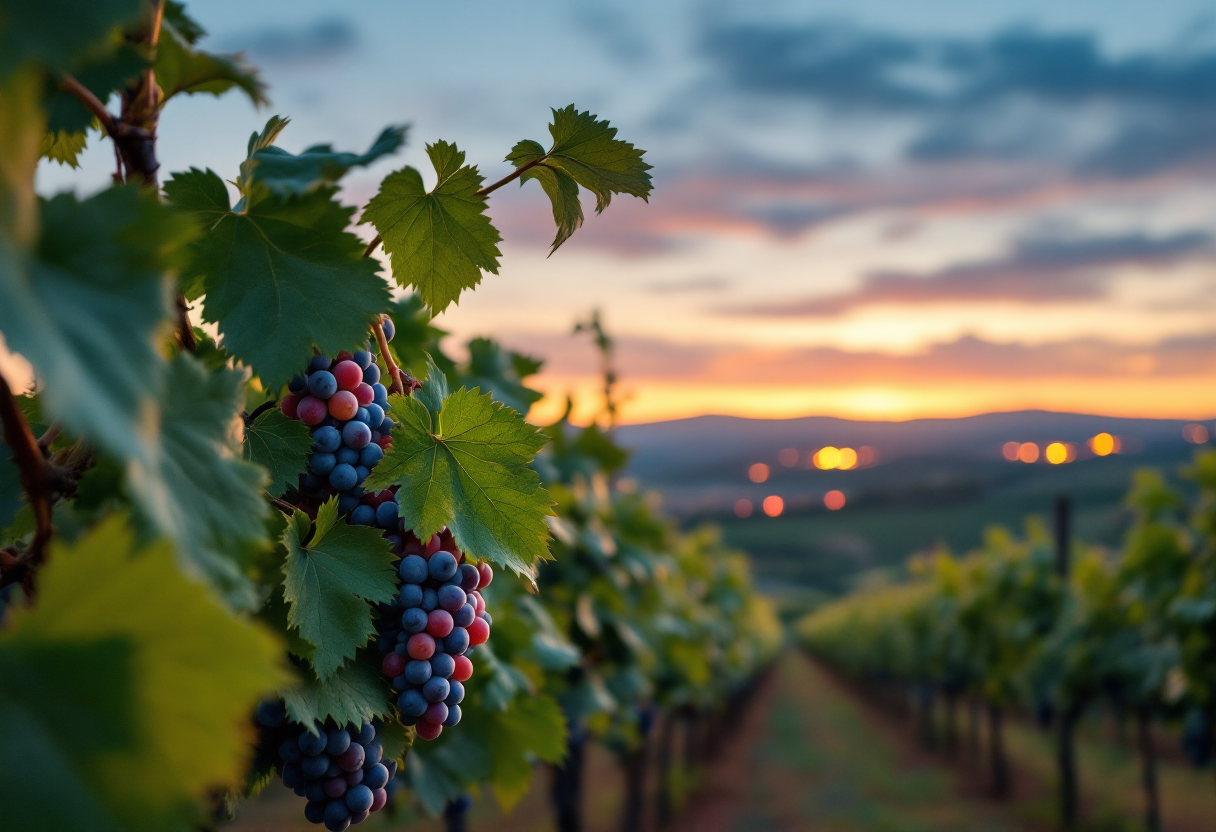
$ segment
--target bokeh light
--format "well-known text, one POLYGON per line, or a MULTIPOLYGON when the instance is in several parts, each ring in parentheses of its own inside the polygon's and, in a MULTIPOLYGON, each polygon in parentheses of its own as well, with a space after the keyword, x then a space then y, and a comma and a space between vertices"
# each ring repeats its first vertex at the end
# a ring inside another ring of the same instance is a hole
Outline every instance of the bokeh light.
POLYGON ((1111 434, 1103 432, 1096 435, 1089 441, 1089 446, 1092 452, 1099 457, 1106 456, 1117 451, 1117 440, 1111 434))
POLYGON ((844 507, 846 500, 845 496, 840 490, 831 490, 826 493, 824 497, 824 503, 825 507, 832 511, 836 511, 844 507))
POLYGON ((748 499, 744 498, 736 501, 734 505, 734 513, 740 518, 745 518, 750 517, 753 512, 754 508, 752 501, 748 499))
POLYGON ((1194 444, 1204 444, 1209 441, 1210 435, 1207 427, 1201 424, 1194 423, 1186 425, 1182 431, 1184 439, 1188 442, 1194 444))
POLYGON ((813 463, 815 467, 823 470, 829 470, 837 468, 841 460, 841 450, 833 446, 826 446, 818 450, 813 458, 813 463))
POLYGON ((858 453, 852 448, 845 447, 840 449, 840 456, 838 466, 838 470, 849 470, 855 468, 858 463, 858 453))
POLYGON ((873 447, 864 445, 858 448, 858 465, 862 467, 872 465, 878 463, 878 453, 873 447))
POLYGON ((1069 453, 1068 448, 1064 443, 1058 442, 1053 442, 1048 444, 1045 450, 1045 458, 1050 464, 1059 465, 1068 462, 1069 453))
POLYGON ((768 480, 770 470, 768 465, 763 463, 755 463, 749 467, 748 476, 752 483, 762 483, 768 480))
POLYGON ((1012 462, 1018 462, 1021 443, 1015 441, 1011 441, 1005 443, 1002 447, 1002 453, 1005 459, 1012 462))
POLYGON ((762 505, 763 510, 766 515, 770 517, 776 517, 780 515, 784 508, 784 502, 782 498, 776 495, 770 495, 765 498, 762 505))
POLYGON ((1038 447, 1035 443, 1027 442, 1019 445, 1018 458, 1025 463, 1033 463, 1038 460, 1040 452, 1038 447))
POLYGON ((798 450, 794 448, 784 448, 779 453, 779 463, 785 467, 795 467, 798 463, 800 455, 798 450))

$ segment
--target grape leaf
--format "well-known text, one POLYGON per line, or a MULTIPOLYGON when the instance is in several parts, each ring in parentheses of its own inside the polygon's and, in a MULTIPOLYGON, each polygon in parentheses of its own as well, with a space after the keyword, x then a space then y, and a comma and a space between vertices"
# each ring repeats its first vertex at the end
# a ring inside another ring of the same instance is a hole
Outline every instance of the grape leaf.
POLYGON ((87 135, 85 131, 76 131, 70 132, 62 130, 44 133, 39 149, 40 157, 74 168, 79 168, 78 156, 87 146, 87 135))
POLYGON ((578 112, 572 104, 560 110, 553 109, 553 122, 548 126, 553 142, 548 152, 536 141, 524 140, 516 144, 506 159, 517 168, 529 166, 520 176, 521 185, 532 178, 538 181, 551 200, 557 233, 550 252, 555 251, 583 223, 583 212, 578 198, 580 185, 596 195, 596 213, 601 213, 610 203, 613 194, 626 193, 647 200, 652 187, 649 171, 653 167, 643 161, 644 152, 630 143, 616 138, 617 130, 587 111, 578 112))
POLYGON ((439 339, 448 333, 432 324, 432 315, 416 294, 412 293, 392 303, 387 312, 395 327, 395 336, 389 347, 397 358, 399 367, 417 377, 425 376, 428 352, 434 354, 437 350, 439 339))
POLYGON ((276 408, 264 412, 250 425, 246 427, 242 451, 243 459, 264 467, 270 475, 271 483, 268 490, 274 496, 281 496, 289 488, 297 485, 299 476, 307 471, 307 461, 312 445, 311 433, 308 427, 301 422, 287 418, 276 408))
POLYGON ((344 523, 339 516, 336 496, 319 508, 313 537, 305 543, 310 527, 309 516, 299 510, 294 514, 284 534, 283 543, 288 553, 284 566, 284 597, 289 605, 288 622, 315 648, 311 661, 319 679, 326 681, 375 633, 369 603, 387 603, 395 597, 397 590, 391 548, 378 529, 344 523))
POLYGON ((260 493, 267 476, 261 469, 242 460, 233 438, 243 399, 243 387, 248 372, 226 368, 209 373, 191 355, 181 353, 167 366, 165 392, 161 402, 160 446, 153 469, 131 477, 129 485, 141 509, 160 533, 175 541, 186 571, 206 577, 235 606, 248 606, 255 600, 241 569, 239 554, 242 544, 263 540, 267 506, 260 493))
POLYGON ((43 405, 69 429, 119 457, 150 465, 155 455, 156 405, 163 364, 157 346, 163 327, 170 315, 169 287, 164 273, 196 231, 191 221, 134 187, 108 189, 81 203, 71 194, 60 195, 42 205, 42 233, 34 252, 8 261, 15 267, 6 269, 0 259, 0 327, 10 348, 29 358, 45 388, 43 405))
POLYGON ((370 322, 390 304, 388 285, 377 275, 378 262, 363 256, 363 243, 345 230, 353 210, 333 201, 334 188, 322 188, 296 200, 262 199, 243 213, 231 212, 225 184, 214 172, 194 169, 174 176, 164 188, 172 203, 192 213, 207 232, 192 246, 190 262, 183 273, 183 288, 191 299, 205 292, 204 319, 218 324, 226 351, 251 367, 269 389, 283 384, 307 362, 314 344, 328 354, 365 343, 370 322))
POLYGON ((594 422, 581 431, 573 446, 575 451, 596 461, 603 471, 610 474, 620 469, 628 462, 630 455, 629 451, 616 444, 611 436, 601 431, 594 422))
POLYGON ((36 239, 38 210, 34 186, 34 177, 38 162, 41 140, 45 130, 45 118, 40 106, 41 79, 36 71, 28 70, 6 78, 0 77, 0 281, 5 279, 5 272, 18 270, 16 247, 29 245, 36 239))
POLYGON ((469 361, 460 374, 461 385, 470 389, 479 388, 484 392, 492 394, 495 399, 522 414, 526 415, 532 404, 543 398, 543 394, 524 385, 520 369, 539 368, 539 363, 513 352, 505 351, 496 342, 486 338, 475 338, 468 343, 469 361), (516 361, 518 356, 522 363, 516 361))
POLYGON ((155 544, 137 552, 132 531, 120 517, 113 517, 69 547, 57 542, 39 580, 38 605, 16 612, 0 642, 0 800, 5 808, 5 826, 28 831, 189 832, 197 819, 195 802, 216 786, 239 783, 248 751, 246 734, 249 715, 258 698, 287 683, 278 641, 260 626, 232 617, 214 602, 206 588, 183 577, 167 544, 155 544))
POLYGON ((116 26, 132 21, 144 10, 142 0, 41 0, 35 3, 24 0, 0 0, 0 79, 26 61, 35 61, 53 69, 65 69, 80 53, 103 46, 116 26))
POLYGON ((274 115, 261 133, 251 135, 247 159, 241 166, 241 173, 237 183, 239 189, 251 202, 259 188, 280 197, 304 196, 322 187, 336 183, 353 167, 370 165, 384 156, 394 153, 405 143, 406 126, 391 126, 384 129, 366 153, 335 152, 329 144, 312 145, 299 154, 292 154, 272 144, 290 120, 274 115))
MULTIPOLYGON (((115 35, 116 46, 104 52, 88 55, 71 66, 72 76, 101 101, 106 103, 113 92, 123 90, 151 66, 145 48, 139 45, 123 42, 115 35)), ((44 81, 44 109, 47 115, 47 129, 50 133, 83 131, 96 123, 94 114, 73 94, 63 89, 60 76, 47 76, 44 81)))
POLYGON ((509 811, 528 791, 533 775, 535 757, 555 765, 564 758, 566 751, 566 721, 556 701, 549 695, 517 697, 506 710, 469 709, 465 731, 478 737, 489 751, 491 766, 489 781, 496 798, 505 811, 509 811))
POLYGON ((281 692, 291 719, 306 725, 331 719, 339 724, 367 722, 377 717, 392 715, 391 689, 379 668, 359 659, 349 663, 323 682, 315 679, 306 679, 301 685, 281 692))
POLYGON ((440 814, 448 802, 457 797, 469 787, 489 777, 491 773, 491 761, 485 743, 471 731, 446 731, 438 740, 419 745, 405 759, 411 792, 424 809, 432 815, 440 814))
POLYGON ((188 16, 180 5, 173 13, 167 6, 156 51, 155 77, 163 92, 163 102, 178 94, 209 94, 219 96, 234 88, 240 88, 256 106, 266 104, 265 85, 260 79, 256 70, 248 65, 240 55, 216 55, 195 49, 193 44, 206 33, 188 16))
POLYGON ((372 472, 364 486, 370 491, 400 485, 398 500, 404 523, 424 540, 447 524, 461 550, 529 575, 536 560, 548 557, 546 516, 552 513, 552 501, 529 464, 544 442, 542 434, 514 411, 494 401, 490 395, 463 390, 444 396, 438 409, 439 392, 447 387, 434 365, 417 397, 390 396, 390 413, 397 426, 385 457, 372 472))
POLYGON ((487 199, 479 193, 483 180, 476 166, 464 166, 465 153, 452 144, 440 141, 425 147, 438 178, 435 188, 428 192, 418 171, 410 166, 389 175, 382 181, 379 193, 367 204, 362 221, 371 223, 382 238, 385 252, 390 255, 394 278, 403 287, 413 286, 427 307, 437 314, 459 299, 461 292, 479 284, 483 270, 497 275, 500 237, 486 213, 487 199))

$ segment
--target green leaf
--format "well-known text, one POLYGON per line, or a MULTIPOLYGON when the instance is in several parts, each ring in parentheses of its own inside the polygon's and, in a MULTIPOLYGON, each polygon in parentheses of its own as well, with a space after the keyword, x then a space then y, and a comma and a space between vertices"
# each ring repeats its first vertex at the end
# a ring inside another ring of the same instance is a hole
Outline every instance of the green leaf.
POLYGON ((390 294, 374 259, 363 257, 363 244, 346 230, 353 210, 333 201, 333 188, 321 188, 306 197, 294 200, 262 199, 243 213, 232 213, 223 181, 214 172, 193 170, 175 176, 164 187, 172 203, 192 213, 206 232, 192 248, 190 261, 184 272, 183 287, 189 298, 205 293, 204 319, 218 324, 226 351, 251 367, 269 389, 279 387, 308 362, 313 344, 327 354, 358 347, 366 341, 370 322, 389 305, 390 294))
POLYGON ((155 456, 156 404, 163 363, 157 346, 170 314, 169 287, 165 273, 196 230, 189 220, 133 186, 106 190, 81 203, 71 193, 58 196, 42 205, 42 231, 34 253, 16 256, 7 269, 0 259, 0 326, 9 347, 29 359, 45 387, 44 406, 72 432, 81 435, 119 457, 150 465, 155 456))
POLYGON ((45 118, 40 105, 41 77, 37 71, 28 70, 8 78, 0 77, 0 281, 6 280, 6 272, 19 270, 17 248, 31 245, 36 240, 38 225, 38 204, 34 189, 34 177, 39 158, 42 138, 45 132, 45 118))
POLYGON ((274 116, 268 122, 262 133, 251 136, 247 160, 242 163, 237 185, 250 201, 259 188, 280 197, 304 196, 320 188, 336 183, 353 167, 370 165, 381 158, 396 152, 405 142, 406 126, 391 126, 384 129, 366 153, 335 152, 329 144, 314 145, 296 156, 272 144, 278 135, 289 123, 289 119, 274 116))
POLYGON ((628 462, 630 455, 629 451, 616 444, 614 440, 607 434, 600 430, 596 424, 592 423, 582 430, 573 445, 574 450, 596 461, 601 469, 607 473, 614 473, 624 466, 628 462))
POLYGON ((156 53, 156 79, 162 90, 164 102, 178 94, 210 94, 217 97, 234 88, 240 88, 256 106, 266 104, 265 85, 260 79, 256 70, 250 66, 238 55, 214 55, 194 48, 193 44, 205 33, 198 24, 186 16, 184 9, 171 16, 166 9, 156 53))
POLYGON ((297 485, 299 476, 307 471, 307 461, 312 445, 311 433, 308 427, 301 422, 286 417, 276 408, 264 412, 250 425, 246 427, 242 451, 243 458, 266 469, 270 475, 271 483, 268 490, 274 496, 281 496, 289 488, 297 485))
POLYGON ((508 811, 528 792, 534 772, 534 758, 556 764, 563 759, 566 749, 566 722, 559 706, 551 696, 518 696, 505 711, 470 709, 466 731, 476 734, 489 749, 491 761, 490 784, 499 803, 508 811))
POLYGON ((167 366, 165 394, 161 402, 160 448, 153 469, 131 477, 129 485, 139 505, 160 533, 175 541, 186 571, 206 577, 236 606, 248 606, 254 599, 242 571, 239 554, 243 544, 264 540, 267 506, 260 493, 267 477, 261 469, 242 460, 234 438, 243 400, 246 371, 223 369, 209 373, 189 354, 180 354, 167 366))
POLYGON ((348 664, 323 682, 315 679, 306 679, 300 686, 281 692, 291 719, 306 725, 333 719, 338 724, 360 724, 378 717, 391 717, 393 713, 391 690, 379 667, 364 661, 357 660, 348 664))
POLYGON ((24 0, 0 0, 0 79, 7 75, 25 61, 35 61, 53 70, 66 68, 82 53, 103 46, 115 28, 136 18, 144 8, 141 0, 41 0, 35 3, 24 0))
POLYGON ((460 375, 461 385, 471 389, 479 388, 484 392, 492 394, 495 399, 525 416, 533 404, 543 398, 543 394, 524 385, 520 371, 540 364, 517 353, 505 351, 495 342, 486 338, 475 338, 468 343, 469 357, 468 365, 460 375))
POLYGON ((421 174, 415 168, 407 167, 386 177, 381 184, 380 192, 367 204, 362 220, 372 224, 382 238, 385 252, 390 255, 394 278, 403 287, 413 286, 427 307, 437 314, 459 299, 461 292, 479 284, 483 270, 497 275, 500 237, 486 213, 487 199, 479 193, 483 180, 476 166, 464 166, 465 153, 449 143, 440 141, 425 147, 437 175, 437 183, 431 191, 426 191, 421 174))
POLYGON ((625 193, 647 200, 652 187, 649 171, 653 167, 643 161, 644 152, 630 143, 616 138, 617 130, 587 111, 578 112, 572 104, 560 110, 553 109, 553 120, 549 127, 553 143, 547 153, 536 141, 526 140, 517 143, 505 160, 517 167, 532 166, 520 176, 521 185, 530 179, 536 179, 551 199, 557 234, 550 250, 554 251, 582 224, 583 214, 578 198, 578 185, 596 195, 596 210, 599 214, 609 205, 613 194, 625 193))
POLYGON ((214 787, 239 783, 245 765, 249 714, 259 698, 287 682, 278 641, 260 626, 231 617, 213 601, 207 589, 181 576, 168 545, 158 544, 137 552, 131 531, 121 518, 111 518, 72 546, 56 545, 39 579, 38 605, 16 612, 0 639, 0 800, 5 808, 5 827, 29 832, 76 830, 80 832, 188 832, 199 818, 197 802, 214 787))
MULTIPOLYGON (((390 397, 390 414, 397 425, 387 455, 375 468, 364 486, 370 491, 399 485, 398 500, 404 523, 424 540, 447 525, 461 550, 529 575, 535 562, 548 556, 546 516, 551 514, 552 501, 529 464, 544 442, 542 434, 514 411, 492 400, 492 396, 462 389, 443 398, 441 411, 435 417, 418 398, 390 397)), ((436 372, 423 384, 423 395, 440 383, 443 374, 436 372)))
POLYGON ((87 144, 87 135, 85 131, 76 131, 70 132, 61 130, 44 134, 39 150, 40 157, 74 168, 79 168, 78 156, 85 148, 87 144))
POLYGON ((306 543, 311 522, 306 514, 297 510, 285 531, 283 541, 288 554, 284 566, 284 596, 289 605, 288 623, 316 648, 312 658, 313 666, 322 682, 333 675, 375 632, 369 603, 387 603, 395 597, 397 590, 391 547, 378 529, 348 524, 339 518, 336 496, 318 510, 313 538, 306 543))

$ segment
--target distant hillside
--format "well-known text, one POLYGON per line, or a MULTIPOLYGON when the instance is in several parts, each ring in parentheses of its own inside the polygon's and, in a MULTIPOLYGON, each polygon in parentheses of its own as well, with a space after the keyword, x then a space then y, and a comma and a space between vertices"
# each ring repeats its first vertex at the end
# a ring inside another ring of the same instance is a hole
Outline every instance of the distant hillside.
POLYGON ((1136 468, 1155 467, 1187 487, 1177 474, 1198 449, 1182 438, 1186 422, 1027 411, 956 418, 874 423, 819 417, 774 421, 714 416, 620 428, 619 439, 635 453, 626 473, 662 493, 667 509, 691 524, 707 519, 722 526, 728 542, 752 553, 761 582, 777 594, 837 593, 875 570, 899 570, 910 555, 941 544, 961 553, 979 544, 985 529, 995 524, 1019 529, 1028 515, 1048 515, 1057 496, 1068 496, 1074 507, 1076 536, 1094 544, 1118 545, 1130 521, 1122 502, 1136 468), (1007 442, 1069 442, 1082 449, 1075 462, 1062 465, 1012 463, 1002 456, 1002 446, 1007 442), (874 448, 878 463, 851 471, 821 471, 807 465, 808 454, 825 445, 874 448), (1121 437, 1121 453, 1099 459, 1083 447, 1089 438, 1103 431, 1121 437), (769 495, 781 496, 785 507, 779 518, 764 517, 758 506, 769 495), (841 490, 847 498, 843 510, 829 512, 822 501, 827 490, 841 490), (756 461, 770 465, 770 477, 760 485, 750 482, 746 472, 756 461), (747 519, 736 517, 733 507, 740 499, 752 500, 753 512, 747 519), (781 450, 792 448, 799 452, 795 467, 780 465, 781 450))

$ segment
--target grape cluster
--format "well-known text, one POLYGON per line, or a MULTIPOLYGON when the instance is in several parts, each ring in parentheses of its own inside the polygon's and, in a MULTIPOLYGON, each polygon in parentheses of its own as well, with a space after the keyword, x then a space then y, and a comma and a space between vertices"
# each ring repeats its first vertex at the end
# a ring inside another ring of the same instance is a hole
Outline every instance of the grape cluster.
POLYGON ((383 759, 382 746, 376 742, 377 730, 373 723, 341 728, 333 724, 315 725, 312 731, 299 724, 288 721, 282 701, 268 701, 259 705, 256 718, 265 737, 278 742, 275 766, 281 773, 283 784, 308 800, 303 813, 309 822, 323 825, 332 832, 338 832, 366 820, 370 813, 383 808, 396 787, 397 761, 383 759))
MULTIPOLYGON (((297 419, 312 427, 313 450, 308 459, 308 472, 300 478, 299 491, 304 497, 324 500, 335 494, 339 495, 338 509, 351 523, 395 530, 399 526, 395 488, 368 495, 362 486, 371 469, 381 460, 392 441, 391 432, 395 424, 386 414, 388 389, 380 382, 380 369, 374 362, 369 343, 368 348, 351 353, 339 352, 334 360, 319 354, 311 360, 305 373, 295 376, 289 383, 289 394, 280 401, 280 411, 289 418, 297 419)), ((392 334, 391 322, 385 319, 386 338, 392 334)))
POLYGON ((479 590, 489 585, 494 575, 489 563, 468 564, 446 528, 424 544, 407 531, 398 550, 402 557, 397 569, 403 582, 397 600, 381 609, 379 646, 383 655, 382 668, 398 695, 397 706, 402 723, 415 726, 418 737, 432 741, 447 727, 455 726, 461 719, 460 704, 465 694, 464 685, 474 670, 467 653, 471 647, 485 643, 490 634, 491 619, 479 590))

